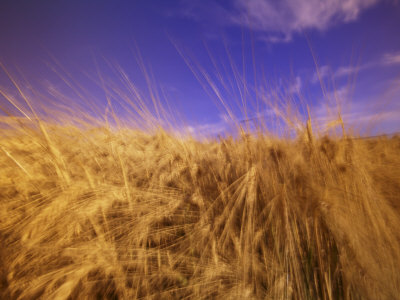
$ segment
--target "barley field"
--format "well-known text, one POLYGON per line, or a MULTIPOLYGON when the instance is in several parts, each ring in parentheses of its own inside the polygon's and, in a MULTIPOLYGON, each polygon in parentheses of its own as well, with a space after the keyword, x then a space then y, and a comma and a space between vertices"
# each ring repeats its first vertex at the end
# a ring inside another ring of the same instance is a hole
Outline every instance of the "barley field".
POLYGON ((292 139, 273 136, 263 132, 240 131, 236 136, 204 139, 178 136, 160 128, 153 131, 128 129, 112 130, 106 126, 71 126, 49 123, 38 118, 30 123, 8 117, 2 119, 0 166, 0 299, 400 299, 400 138, 395 136, 366 139, 317 135, 305 124, 303 133, 292 139))

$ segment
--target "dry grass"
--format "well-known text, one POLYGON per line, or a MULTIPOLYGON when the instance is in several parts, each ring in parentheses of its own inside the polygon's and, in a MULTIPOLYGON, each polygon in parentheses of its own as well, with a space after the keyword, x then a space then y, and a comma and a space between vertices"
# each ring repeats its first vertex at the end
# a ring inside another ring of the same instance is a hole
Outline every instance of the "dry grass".
POLYGON ((0 146, 0 299, 327 299, 398 299, 400 294, 400 138, 360 140, 309 137, 293 140, 272 138, 259 134, 243 134, 238 137, 200 142, 193 139, 177 138, 161 130, 153 134, 131 130, 110 131, 104 128, 82 128, 42 123, 35 128, 22 125, 3 129, 0 146))

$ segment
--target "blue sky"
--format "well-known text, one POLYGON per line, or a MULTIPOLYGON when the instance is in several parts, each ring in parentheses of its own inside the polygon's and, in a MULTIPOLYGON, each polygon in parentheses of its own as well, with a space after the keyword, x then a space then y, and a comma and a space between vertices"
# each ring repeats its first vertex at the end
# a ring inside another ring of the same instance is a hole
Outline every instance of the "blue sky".
MULTIPOLYGON (((281 0, 234 0, 230 1, 192 0, 149 0, 143 1, 105 0, 44 0, 40 1, 2 0, 0 4, 0 60, 11 73, 32 87, 65 104, 69 102, 83 103, 85 97, 97 103, 101 112, 105 112, 107 89, 121 85, 111 102, 116 102, 134 92, 124 85, 118 65, 146 100, 151 104, 151 98, 143 72, 136 59, 140 53, 140 60, 151 78, 153 96, 163 103, 167 100, 172 109, 172 116, 184 122, 187 129, 215 134, 229 128, 229 118, 219 102, 220 96, 231 109, 235 118, 241 120, 246 118, 239 106, 245 100, 248 104, 248 117, 261 116, 275 118, 278 111, 261 103, 271 101, 283 106, 288 103, 306 103, 311 107, 315 120, 330 121, 326 108, 340 101, 345 121, 368 133, 393 132, 400 130, 400 1, 358 0, 281 0), (65 82, 65 78, 74 85, 72 90, 65 82)), ((0 88, 18 101, 22 101, 3 72, 0 76, 0 88)), ((115 104, 117 114, 124 116, 124 108, 115 104)), ((1 107, 10 106, 4 98, 0 98, 1 107)), ((32 102, 41 101, 32 96, 32 102)))

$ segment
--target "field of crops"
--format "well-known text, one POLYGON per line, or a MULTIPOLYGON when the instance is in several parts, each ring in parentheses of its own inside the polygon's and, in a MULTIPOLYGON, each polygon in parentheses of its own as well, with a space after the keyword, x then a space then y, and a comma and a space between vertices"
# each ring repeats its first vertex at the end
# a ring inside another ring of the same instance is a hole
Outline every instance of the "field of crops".
POLYGON ((130 129, 112 130, 102 127, 56 125, 37 120, 34 127, 18 122, 2 125, 0 157, 0 299, 194 299, 398 299, 400 292, 400 137, 361 140, 313 134, 308 127, 295 139, 278 138, 268 134, 239 132, 237 136, 202 140, 174 135, 161 129, 150 132, 130 129))

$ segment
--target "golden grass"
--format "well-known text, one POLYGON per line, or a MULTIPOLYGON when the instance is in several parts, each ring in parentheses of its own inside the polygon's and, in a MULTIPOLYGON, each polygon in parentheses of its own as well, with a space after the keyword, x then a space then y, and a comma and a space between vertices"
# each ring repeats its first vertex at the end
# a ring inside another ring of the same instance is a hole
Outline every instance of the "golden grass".
POLYGON ((273 138, 260 134, 242 134, 238 137, 200 142, 189 138, 179 138, 160 130, 153 134, 132 130, 111 131, 105 128, 89 128, 55 125, 43 122, 37 127, 18 126, 4 127, 0 143, 0 299, 328 299, 397 299, 400 294, 400 138, 385 138, 366 140, 307 136, 293 140, 273 138))

